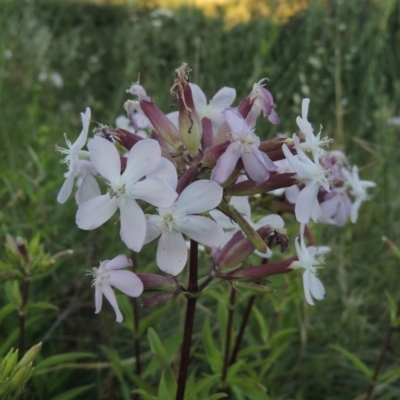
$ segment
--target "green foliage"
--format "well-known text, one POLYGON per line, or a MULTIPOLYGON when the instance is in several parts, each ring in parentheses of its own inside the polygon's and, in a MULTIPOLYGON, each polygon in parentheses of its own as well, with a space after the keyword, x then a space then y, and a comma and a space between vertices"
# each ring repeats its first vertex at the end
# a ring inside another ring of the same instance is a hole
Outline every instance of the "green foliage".
MULTIPOLYGON (((389 326, 397 326, 398 261, 382 243, 381 236, 389 236, 397 246, 400 242, 399 159, 397 147, 399 128, 386 122, 400 112, 400 5, 394 0, 316 1, 283 24, 260 18, 227 29, 222 14, 207 18, 200 11, 185 6, 169 16, 157 16, 149 9, 130 6, 98 6, 89 2, 4 0, 0 2, 0 131, 1 139, 0 232, 7 247, 0 257, 0 355, 4 356, 0 369, 9 370, 0 391, 15 378, 20 389, 29 377, 28 363, 18 369, 16 353, 8 350, 18 344, 20 315, 25 315, 25 344, 45 343, 24 399, 129 399, 133 390, 143 399, 161 399, 175 392, 182 333, 184 299, 180 297, 151 309, 140 309, 139 326, 135 326, 131 302, 124 298, 118 298, 126 320, 119 326, 106 304, 101 314, 94 316, 93 297, 85 271, 112 255, 127 252, 116 236, 114 222, 109 222, 101 231, 81 232, 75 227, 73 200, 62 206, 55 202, 65 170, 53 148, 64 143, 63 131, 73 140, 80 132, 79 112, 90 106, 94 120, 113 125, 127 96, 125 90, 140 72, 141 83, 162 108, 167 110, 174 69, 184 60, 193 68, 193 80, 203 88, 209 99, 221 86, 236 86, 239 99, 249 93, 253 83, 267 75, 269 90, 274 94, 282 124, 276 128, 264 124, 259 133, 269 138, 278 132, 294 133, 302 96, 311 96, 310 120, 324 125, 323 133, 337 138, 336 145, 351 154, 351 162, 366 166, 359 171, 362 178, 378 182, 372 201, 362 206, 359 223, 343 228, 319 226, 318 242, 333 247, 322 275, 328 297, 313 308, 304 305, 299 275, 275 276, 264 287, 239 285, 233 324, 233 341, 237 334, 250 296, 257 295, 236 361, 229 369, 224 388, 221 381, 228 310, 228 288, 211 284, 198 302, 186 400, 230 398, 235 399, 350 399, 364 392, 376 364, 389 326), (143 371, 139 375, 133 348, 138 337, 143 371), (23 307, 23 281, 31 282, 27 302, 23 307), (56 86, 53 73, 60 73, 64 86, 56 86), (74 256, 62 260, 65 249, 74 248, 74 256)), ((376 390, 382 398, 399 398, 399 364, 394 351, 400 344, 396 331, 383 363, 376 390)), ((139 267, 142 272, 154 272, 154 246, 140 254, 139 267)), ((204 265, 200 276, 207 274, 210 266, 204 265)))
POLYGON ((28 350, 28 351, 18 363, 18 350, 11 349, 4 358, 0 361, 0 399, 6 399, 11 400, 19 398, 26 390, 26 385, 32 374, 33 367, 32 365, 42 346, 41 342, 28 350))

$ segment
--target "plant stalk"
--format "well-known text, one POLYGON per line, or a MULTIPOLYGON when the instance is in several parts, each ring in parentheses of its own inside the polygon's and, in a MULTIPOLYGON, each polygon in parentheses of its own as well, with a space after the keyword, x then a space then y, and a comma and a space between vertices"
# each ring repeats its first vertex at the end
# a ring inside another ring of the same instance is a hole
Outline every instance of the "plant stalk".
POLYGON ((176 397, 176 400, 184 400, 186 382, 188 373, 188 367, 190 359, 190 354, 192 337, 194 322, 198 288, 197 281, 198 259, 198 243, 191 239, 190 252, 189 281, 187 292, 187 305, 183 338, 181 353, 181 357, 176 397))
POLYGON ((225 350, 223 367, 221 381, 225 382, 227 375, 229 365, 231 344, 232 329, 233 321, 233 317, 235 301, 235 288, 231 287, 228 310, 228 317, 226 335, 225 350))
POLYGON ((26 310, 25 310, 27 302, 30 282, 26 277, 22 284, 22 300, 21 305, 19 311, 19 336, 18 357, 20 361, 24 355, 25 351, 25 316, 26 310))

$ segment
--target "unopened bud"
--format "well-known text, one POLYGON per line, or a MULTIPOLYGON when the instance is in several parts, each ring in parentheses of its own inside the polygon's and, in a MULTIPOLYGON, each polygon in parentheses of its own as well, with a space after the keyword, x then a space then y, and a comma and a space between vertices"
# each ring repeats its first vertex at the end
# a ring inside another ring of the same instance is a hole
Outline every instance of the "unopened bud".
POLYGON ((4 378, 8 377, 15 367, 17 363, 18 357, 18 350, 14 351, 16 352, 9 352, 6 358, 4 359, 6 360, 2 374, 3 379, 4 378))
POLYGON ((190 154, 197 155, 202 136, 202 126, 193 99, 190 85, 186 81, 180 85, 178 91, 179 95, 179 131, 186 147, 190 154))
POLYGON ((176 279, 157 274, 138 273, 137 276, 142 282, 144 287, 144 291, 165 290, 169 290, 173 288, 176 289, 179 285, 176 279))
POLYGON ((254 283, 238 281, 237 281, 233 283, 234 287, 238 289, 243 289, 258 293, 271 293, 275 291, 275 289, 268 286, 263 285, 254 283))
POLYGON ((219 158, 226 150, 230 143, 229 139, 224 141, 224 142, 217 144, 214 145, 206 149, 206 150, 202 159, 202 165, 205 167, 209 168, 213 168, 216 164, 219 158))
POLYGON ((168 292, 159 294, 150 298, 146 299, 142 304, 143 307, 149 307, 163 303, 180 293, 180 286, 179 288, 168 292))
POLYGON ((297 181, 295 178, 295 173, 270 173, 269 179, 261 184, 257 184, 250 180, 237 183, 226 189, 226 195, 237 196, 244 196, 264 193, 281 188, 289 187, 297 183, 297 181))
POLYGON ((42 343, 41 342, 33 346, 28 350, 24 356, 19 362, 17 366, 18 368, 23 367, 28 364, 32 362, 40 352, 42 347, 42 343))
POLYGON ((17 372, 10 381, 10 388, 11 390, 22 389, 30 377, 32 373, 32 363, 31 363, 27 365, 26 365, 19 370, 17 372))
POLYGON ((297 260, 297 257, 293 257, 280 262, 264 264, 257 266, 250 267, 243 269, 237 270, 225 275, 221 274, 217 274, 216 276, 221 279, 232 280, 236 280, 240 279, 247 280, 259 280, 259 279, 274 275, 291 272, 292 270, 290 267, 293 262, 297 260))
POLYGON ((113 136, 115 140, 119 142, 122 146, 129 150, 137 143, 143 139, 142 137, 134 133, 133 133, 121 128, 115 128, 113 131, 113 136))
POLYGON ((178 131, 174 125, 169 119, 155 104, 149 97, 147 100, 140 100, 140 105, 145 115, 149 119, 155 130, 166 142, 176 149, 180 149, 183 145, 183 143, 178 131))
POLYGON ((188 186, 194 181, 197 174, 199 170, 199 164, 194 164, 196 165, 193 165, 185 171, 185 173, 179 178, 177 186, 176 191, 179 194, 188 186))

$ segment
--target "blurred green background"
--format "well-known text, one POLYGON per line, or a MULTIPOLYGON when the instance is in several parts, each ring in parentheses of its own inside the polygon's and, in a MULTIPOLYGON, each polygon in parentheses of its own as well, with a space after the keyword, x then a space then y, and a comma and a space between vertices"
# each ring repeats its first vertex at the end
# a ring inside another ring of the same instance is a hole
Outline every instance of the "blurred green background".
MULTIPOLYGON (((377 182, 370 201, 362 206, 358 223, 344 227, 317 226, 318 244, 330 245, 333 251, 320 275, 328 295, 314 307, 304 306, 299 274, 271 279, 278 292, 259 298, 243 343, 247 346, 267 344, 266 348, 241 355, 257 372, 260 383, 267 387, 271 399, 353 399, 365 392, 369 381, 355 363, 330 346, 340 345, 374 370, 389 326, 389 306, 385 291, 399 301, 400 264, 381 239, 384 234, 400 246, 399 136, 400 119, 400 4, 397 0, 308 1, 267 2, 225 2, 203 9, 173 1, 172 9, 165 9, 169 1, 113 4, 70 1, 0 1, 0 200, 1 241, 9 234, 30 239, 39 232, 46 249, 50 254, 73 247, 76 254, 31 283, 29 300, 54 303, 56 310, 32 309, 28 314, 26 339, 27 347, 44 340, 41 360, 61 353, 86 352, 79 357, 65 358, 66 365, 37 368, 27 399, 128 399, 130 390, 141 385, 133 371, 133 325, 129 300, 119 297, 128 319, 120 326, 108 306, 96 317, 89 280, 84 271, 98 265, 98 261, 126 251, 111 221, 97 231, 83 232, 76 227, 73 200, 62 206, 55 202, 65 171, 54 145, 64 145, 64 131, 73 141, 81 129, 79 113, 90 106, 93 121, 113 125, 117 116, 124 113, 125 90, 139 77, 147 92, 167 112, 175 69, 184 61, 193 69, 191 80, 201 86, 209 99, 224 85, 237 88, 237 102, 249 93, 254 82, 268 76, 268 89, 274 94, 281 123, 277 128, 260 121, 257 133, 264 138, 271 138, 277 133, 294 133, 302 97, 311 97, 309 119, 316 129, 323 124, 323 133, 335 139, 334 148, 345 150, 353 164, 359 165, 361 178, 377 182)), ((212 289, 222 296, 205 296, 197 315, 195 335, 196 351, 190 371, 196 378, 209 371, 202 347, 202 325, 207 314, 218 351, 224 348, 219 323, 226 318, 226 287, 212 289), (218 298, 218 309, 211 305, 218 298)), ((174 368, 178 366, 184 299, 177 299, 151 310, 141 310, 141 316, 159 332, 174 368)), ((10 282, 0 284, 0 357, 18 342, 18 314, 3 311, 10 301, 10 282)), ((376 399, 400 399, 400 370, 381 380, 376 399)), ((145 336, 140 344, 144 357, 143 381, 155 387, 160 374, 154 358, 150 363, 149 346, 145 336)), ((382 374, 400 365, 400 339, 398 331, 393 337, 382 367, 382 374)), ((139 258, 139 267, 155 271, 151 247, 139 258)), ((261 398, 245 389, 230 394, 234 399, 261 398)), ((248 293, 239 300, 235 324, 237 330, 248 293)))

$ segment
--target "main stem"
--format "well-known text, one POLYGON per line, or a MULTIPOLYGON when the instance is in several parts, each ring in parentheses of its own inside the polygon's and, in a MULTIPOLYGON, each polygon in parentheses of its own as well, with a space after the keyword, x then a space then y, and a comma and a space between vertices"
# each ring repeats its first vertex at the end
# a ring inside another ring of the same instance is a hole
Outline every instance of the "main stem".
POLYGON ((191 239, 190 253, 189 280, 187 300, 187 306, 185 319, 185 323, 181 353, 181 357, 176 398, 176 400, 184 400, 185 388, 187 378, 190 355, 192 336, 193 330, 198 288, 197 281, 198 259, 198 243, 191 239))
MULTIPOLYGON (((380 355, 377 363, 375 369, 374 374, 369 385, 366 395, 365 400, 369 400, 372 398, 373 394, 379 374, 381 368, 388 348, 391 341, 392 336, 396 329, 396 327, 391 323, 386 336, 380 355)), ((396 317, 400 317, 400 302, 397 302, 397 308, 396 317)))
MULTIPOLYGON (((134 345, 134 349, 136 361, 135 366, 136 364, 135 371, 136 375, 140 377, 141 373, 141 366, 140 337, 138 333, 139 332, 140 316, 140 310, 138 300, 137 298, 132 298, 133 316, 133 327, 134 345)), ((137 261, 136 254, 133 250, 131 253, 132 267, 133 272, 135 273, 137 269, 137 261)), ((135 394, 133 397, 134 400, 139 400, 141 395, 135 394)))

